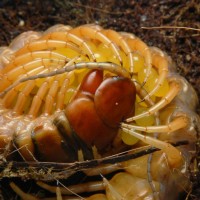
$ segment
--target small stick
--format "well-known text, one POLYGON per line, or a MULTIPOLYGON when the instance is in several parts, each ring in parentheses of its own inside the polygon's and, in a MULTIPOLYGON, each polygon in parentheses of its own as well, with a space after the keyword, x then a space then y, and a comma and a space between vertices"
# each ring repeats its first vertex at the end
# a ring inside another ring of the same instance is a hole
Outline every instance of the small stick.
POLYGON ((180 26, 162 26, 158 27, 156 26, 154 27, 140 27, 143 29, 150 29, 148 30, 155 29, 181 29, 190 30, 199 31, 200 33, 200 29, 196 28, 182 26, 178 27, 180 26))

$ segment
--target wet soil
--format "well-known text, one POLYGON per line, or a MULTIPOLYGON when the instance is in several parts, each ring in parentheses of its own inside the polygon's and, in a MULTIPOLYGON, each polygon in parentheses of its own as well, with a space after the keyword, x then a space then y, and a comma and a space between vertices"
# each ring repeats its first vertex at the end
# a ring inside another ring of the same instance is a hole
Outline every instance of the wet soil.
MULTIPOLYGON (((12 39, 22 32, 30 30, 42 31, 55 24, 67 24, 74 27, 82 24, 95 23, 100 25, 106 28, 110 28, 119 31, 124 31, 133 33, 139 37, 151 46, 156 46, 167 52, 172 58, 176 64, 178 72, 188 80, 193 86, 200 98, 200 10, 200 0, 152 0, 91 0, 37 0, 33 1, 27 0, 0 0, 0 46, 8 45, 12 39), (170 28, 167 26, 180 27, 187 27, 199 29, 195 30, 184 28, 170 28), (147 29, 143 27, 159 27, 157 28, 147 29)), ((191 172, 191 179, 193 183, 193 189, 190 193, 187 198, 194 200, 200 199, 200 176, 198 171, 194 172, 191 172)), ((198 107, 196 112, 200 113, 200 109, 198 107)), ((199 154, 197 152, 197 160, 199 154)))

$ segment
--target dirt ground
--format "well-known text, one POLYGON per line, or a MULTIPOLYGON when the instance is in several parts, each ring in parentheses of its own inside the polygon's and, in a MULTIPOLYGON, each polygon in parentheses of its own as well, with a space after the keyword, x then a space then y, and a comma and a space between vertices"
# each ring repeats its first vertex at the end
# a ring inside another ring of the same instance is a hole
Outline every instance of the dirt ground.
MULTIPOLYGON (((70 25, 74 27, 82 24, 95 23, 107 28, 111 28, 118 31, 124 31, 133 33, 139 37, 151 46, 156 46, 167 52, 175 62, 177 66, 177 71, 187 79, 194 86, 200 98, 200 25, 200 0, 150 0, 87 0, 38 0, 0 0, 0 46, 8 45, 12 39, 22 32, 30 30, 42 31, 53 25, 61 23, 70 25), (189 27, 197 30, 182 28, 173 28, 174 27, 189 27), (159 27, 157 28, 147 29, 143 27, 159 27), (173 26, 170 28, 167 26, 173 26)), ((191 179, 194 185, 193 190, 187 198, 191 200, 195 200, 200 199, 200 176, 198 171, 191 173, 191 179)), ((197 153, 197 160, 200 154, 197 153)), ((199 107, 197 112, 200 113, 199 107)))

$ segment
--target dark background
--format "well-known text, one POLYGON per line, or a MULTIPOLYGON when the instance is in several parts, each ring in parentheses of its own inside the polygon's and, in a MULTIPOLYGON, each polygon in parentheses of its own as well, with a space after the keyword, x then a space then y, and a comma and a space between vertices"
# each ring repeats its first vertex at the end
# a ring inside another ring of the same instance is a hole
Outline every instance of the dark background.
MULTIPOLYGON (((70 25, 74 27, 83 24, 96 23, 106 28, 111 28, 118 31, 124 31, 133 33, 139 37, 151 46, 157 46, 168 53, 172 57, 176 64, 178 73, 185 77, 194 87, 200 98, 200 11, 200 0, 141 0, 68 0, 37 0, 33 1, 27 0, 0 0, 0 46, 8 45, 14 37, 23 32, 29 30, 42 31, 55 24, 63 24, 70 25), (197 30, 192 30, 184 28, 163 28, 166 26, 187 27, 199 29, 197 30), (160 27, 157 29, 145 29, 141 27, 160 27)), ((193 183, 193 190, 189 193, 187 199, 194 200, 200 199, 200 190, 199 186, 200 178, 199 172, 191 171, 191 180, 193 183)), ((200 154, 197 151, 197 161, 200 154)), ((196 111, 200 113, 199 106, 196 111)), ((198 143, 197 148, 199 149, 198 143)))

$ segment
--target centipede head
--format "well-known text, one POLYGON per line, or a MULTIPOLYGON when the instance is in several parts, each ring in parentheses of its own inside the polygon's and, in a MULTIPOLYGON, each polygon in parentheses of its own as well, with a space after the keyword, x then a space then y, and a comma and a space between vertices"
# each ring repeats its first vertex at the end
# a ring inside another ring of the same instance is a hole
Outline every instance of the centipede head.
POLYGON ((116 76, 108 77, 104 79, 102 70, 95 70, 88 73, 83 80, 75 96, 66 108, 66 115, 69 121, 72 128, 81 139, 85 141, 89 145, 96 146, 98 150, 105 149, 108 145, 112 144, 114 137, 116 137, 120 123, 134 112, 136 93, 135 85, 130 79, 122 77, 116 76))

